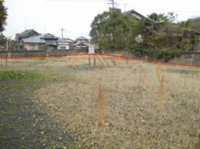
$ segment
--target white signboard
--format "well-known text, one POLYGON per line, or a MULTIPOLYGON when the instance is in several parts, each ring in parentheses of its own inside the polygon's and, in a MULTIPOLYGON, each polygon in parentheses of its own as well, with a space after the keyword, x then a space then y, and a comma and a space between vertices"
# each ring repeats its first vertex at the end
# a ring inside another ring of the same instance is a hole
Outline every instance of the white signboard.
POLYGON ((89 45, 89 54, 94 54, 95 52, 95 45, 89 45))

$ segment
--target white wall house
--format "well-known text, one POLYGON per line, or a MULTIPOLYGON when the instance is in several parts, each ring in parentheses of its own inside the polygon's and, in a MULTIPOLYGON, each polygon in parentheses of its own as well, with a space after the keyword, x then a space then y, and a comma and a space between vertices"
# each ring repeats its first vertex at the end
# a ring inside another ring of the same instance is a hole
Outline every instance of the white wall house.
POLYGON ((64 43, 66 44, 62 43, 64 44, 58 44, 57 47, 58 50, 64 49, 62 50, 69 50, 69 43, 64 43))
POLYGON ((73 40, 68 38, 66 39, 64 39, 60 38, 57 42, 56 40, 57 45, 57 49, 60 50, 67 50, 71 49, 72 45, 72 44, 74 41, 73 40))

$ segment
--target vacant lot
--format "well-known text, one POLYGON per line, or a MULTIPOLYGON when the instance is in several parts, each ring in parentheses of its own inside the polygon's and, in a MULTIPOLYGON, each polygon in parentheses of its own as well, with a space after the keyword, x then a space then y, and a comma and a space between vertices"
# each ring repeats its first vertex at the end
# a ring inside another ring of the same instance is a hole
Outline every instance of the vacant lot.
POLYGON ((178 149, 176 148, 187 149, 200 148, 199 136, 200 132, 200 84, 200 71, 196 68, 183 67, 149 63, 123 59, 105 58, 100 57, 96 59, 96 68, 88 67, 88 57, 79 57, 73 58, 68 57, 66 58, 58 58, 19 60, 8 60, 8 67, 3 67, 6 61, 2 60, 0 62, 3 70, 11 70, 25 72, 33 72, 41 75, 40 79, 34 78, 35 84, 42 84, 35 87, 31 92, 36 103, 38 103, 39 108, 44 110, 48 116, 62 127, 63 131, 69 132, 73 132, 76 139, 81 141, 77 145, 86 148, 127 148, 144 149, 148 148, 157 149, 178 149))

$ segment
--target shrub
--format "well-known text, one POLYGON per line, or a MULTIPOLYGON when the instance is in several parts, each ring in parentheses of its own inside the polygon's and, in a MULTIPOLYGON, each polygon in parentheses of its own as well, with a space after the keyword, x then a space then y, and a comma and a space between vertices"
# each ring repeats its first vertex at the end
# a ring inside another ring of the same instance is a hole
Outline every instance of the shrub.
POLYGON ((169 61, 169 60, 174 58, 180 56, 180 51, 176 49, 161 49, 163 50, 157 49, 148 49, 144 50, 144 55, 147 55, 149 58, 154 59, 160 60, 169 61))

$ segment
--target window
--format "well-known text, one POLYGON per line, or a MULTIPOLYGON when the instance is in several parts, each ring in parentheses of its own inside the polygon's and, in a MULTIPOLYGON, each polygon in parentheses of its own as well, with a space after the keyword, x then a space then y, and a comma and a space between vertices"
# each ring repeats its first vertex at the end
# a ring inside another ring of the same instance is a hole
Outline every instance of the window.
POLYGON ((65 46, 60 46, 60 49, 66 49, 65 46))
POLYGON ((30 45, 30 50, 35 50, 35 45, 31 44, 33 45, 30 45))

